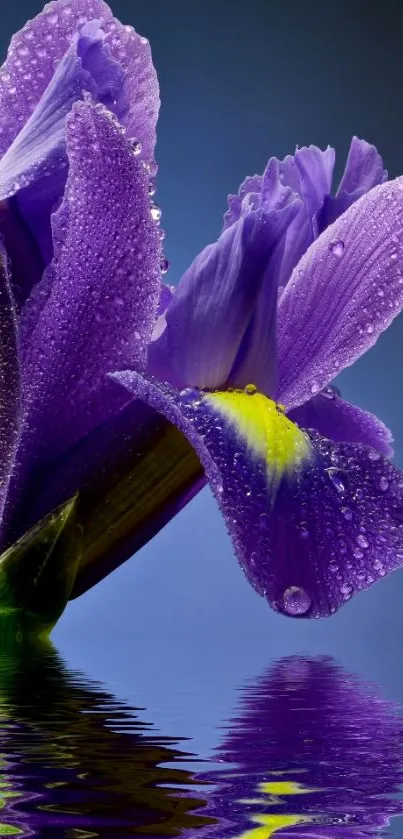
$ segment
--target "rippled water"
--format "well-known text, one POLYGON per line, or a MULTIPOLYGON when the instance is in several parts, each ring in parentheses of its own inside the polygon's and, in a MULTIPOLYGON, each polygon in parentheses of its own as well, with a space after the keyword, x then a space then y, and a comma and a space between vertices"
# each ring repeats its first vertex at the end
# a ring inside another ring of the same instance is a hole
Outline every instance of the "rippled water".
MULTIPOLYGON (((0 658, 1 796, 0 835, 51 837, 166 837, 170 836, 266 839, 277 831, 309 839, 351 839, 357 837, 386 835, 392 822, 395 837, 401 835, 403 804, 399 793, 403 779, 403 727, 400 707, 383 696, 381 690, 346 671, 330 657, 286 656, 273 661, 255 677, 247 678, 232 698, 233 711, 217 725, 205 726, 202 738, 211 745, 197 754, 198 737, 194 741, 177 736, 181 724, 187 735, 190 721, 200 716, 200 690, 178 697, 179 717, 174 703, 161 711, 173 732, 152 724, 157 711, 132 707, 113 695, 104 686, 67 667, 53 647, 6 654, 0 658)), ((141 680, 141 673, 133 673, 133 679, 141 680)))

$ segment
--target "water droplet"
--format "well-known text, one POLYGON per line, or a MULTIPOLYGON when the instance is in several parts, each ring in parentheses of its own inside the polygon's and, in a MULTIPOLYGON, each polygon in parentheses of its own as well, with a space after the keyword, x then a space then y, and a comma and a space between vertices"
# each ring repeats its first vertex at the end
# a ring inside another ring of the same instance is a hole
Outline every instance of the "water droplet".
POLYGON ((369 547, 369 543, 367 539, 363 534, 359 534, 357 537, 356 541, 360 548, 366 549, 369 547))
POLYGON ((150 205, 150 212, 152 219, 156 222, 157 222, 161 219, 162 213, 161 209, 158 205, 153 202, 150 205))
POLYGON ((160 270, 162 274, 166 274, 169 270, 170 264, 167 258, 165 256, 161 258, 160 263, 160 270))
POLYGON ((340 258, 344 255, 345 247, 344 243, 342 240, 338 240, 329 244, 329 250, 335 257, 340 258))
POLYGON ((381 476, 379 480, 379 487, 382 492, 386 492, 389 488, 389 481, 387 477, 383 476, 381 476))
POLYGON ((258 553, 256 552, 252 552, 249 557, 249 563, 253 570, 254 569, 255 569, 258 563, 259 557, 258 553))
POLYGON ((140 155, 142 150, 142 144, 140 140, 133 138, 130 141, 130 146, 133 153, 136 156, 140 155))
POLYGON ((216 486, 216 491, 220 494, 224 493, 223 492, 223 484, 221 483, 217 483, 216 486))
POLYGON ((309 536, 309 531, 307 523, 303 520, 300 524, 300 537, 306 540, 309 536))
POLYGON ((257 391, 257 387, 253 384, 247 384, 244 389, 245 393, 249 395, 252 395, 256 393, 257 391))
POLYGON ((368 334, 372 334, 374 331, 374 325, 372 324, 368 324, 366 330, 368 334))
POLYGON ((186 388, 180 391, 180 397, 187 402, 193 402, 194 398, 198 396, 198 392, 196 389, 189 387, 186 388))
POLYGON ((268 514, 264 513, 262 513, 259 517, 259 526, 262 531, 266 530, 268 528, 269 524, 269 518, 268 514))
POLYGON ((341 510, 341 512, 343 516, 347 521, 351 521, 353 517, 353 514, 350 508, 346 507, 342 507, 341 510))
POLYGON ((155 194, 156 190, 156 185, 154 180, 152 179, 150 179, 148 188, 148 192, 150 196, 153 196, 155 194))
POLYGON ((351 585, 347 583, 343 583, 340 587, 340 592, 345 596, 350 596, 352 592, 352 587, 351 585))
POLYGON ((303 588, 296 586, 292 586, 284 591, 283 598, 283 608, 286 614, 293 616, 303 615, 307 613, 311 606, 311 598, 307 592, 303 588))
POLYGON ((381 456, 380 452, 379 452, 375 450, 370 450, 368 453, 368 457, 371 461, 375 462, 379 460, 380 460, 381 456))
POLYGON ((321 394, 325 397, 329 399, 334 400, 336 396, 340 396, 340 391, 335 387, 331 385, 329 385, 322 389, 321 394))
POLYGON ((330 467, 325 469, 332 483, 338 492, 342 494, 346 492, 347 480, 347 473, 343 470, 336 467, 330 467))
POLYGON ((318 393, 320 389, 318 384, 314 382, 313 382, 310 389, 311 393, 314 394, 318 393))

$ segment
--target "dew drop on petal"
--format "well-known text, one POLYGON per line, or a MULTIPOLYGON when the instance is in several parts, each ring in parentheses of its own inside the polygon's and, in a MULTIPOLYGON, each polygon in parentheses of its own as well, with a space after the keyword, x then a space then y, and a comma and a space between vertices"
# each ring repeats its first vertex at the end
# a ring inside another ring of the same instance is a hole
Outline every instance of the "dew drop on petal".
POLYGON ((389 488, 389 481, 386 476, 381 476, 379 480, 379 487, 382 492, 386 492, 389 488))
POLYGON ((343 470, 336 467, 330 467, 325 470, 329 477, 333 485, 338 492, 342 494, 346 492, 347 473, 343 470))
POLYGON ((160 270, 162 274, 166 274, 167 273, 170 266, 170 264, 167 258, 166 257, 162 257, 160 263, 160 270))
POLYGON ((303 615, 307 613, 311 606, 311 598, 307 592, 302 588, 297 586, 293 586, 286 589, 284 592, 282 600, 283 606, 283 611, 290 616, 294 616, 303 615))
POLYGON ((142 145, 141 141, 134 138, 130 140, 130 146, 133 153, 136 156, 140 155, 142 150, 142 145))
POLYGON ((247 384, 244 389, 245 393, 249 395, 252 395, 256 393, 257 391, 257 387, 253 384, 247 384))
POLYGON ((150 205, 150 211, 151 217, 153 221, 157 222, 161 219, 162 213, 162 212, 159 206, 153 202, 150 205))
POLYGON ((341 239, 336 241, 329 244, 329 250, 336 258, 340 258, 344 255, 345 247, 344 243, 341 239))

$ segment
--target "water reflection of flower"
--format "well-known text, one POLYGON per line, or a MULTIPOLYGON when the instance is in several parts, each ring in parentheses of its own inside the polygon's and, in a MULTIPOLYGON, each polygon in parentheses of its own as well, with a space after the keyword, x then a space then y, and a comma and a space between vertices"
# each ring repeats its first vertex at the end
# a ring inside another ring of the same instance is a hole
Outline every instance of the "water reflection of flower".
POLYGON ((235 718, 228 722, 226 735, 216 751, 216 757, 228 767, 201 776, 213 784, 206 808, 199 811, 216 819, 216 825, 196 832, 199 839, 205 836, 225 839, 266 839, 280 829, 291 839, 355 839, 382 834, 392 816, 403 812, 403 802, 397 797, 403 778, 403 726, 398 707, 380 696, 376 687, 366 684, 344 671, 332 658, 305 658, 296 656, 280 659, 259 678, 243 688, 240 708, 235 718))
POLYGON ((137 835, 177 836, 182 828, 189 831, 209 823, 209 818, 193 812, 200 803, 200 796, 190 788, 196 784, 188 770, 174 765, 186 759, 186 754, 178 748, 178 740, 160 735, 137 717, 138 711, 123 704, 97 684, 74 672, 70 672, 51 647, 41 650, 20 652, 19 656, 0 654, 0 835, 55 837, 121 837, 137 835))

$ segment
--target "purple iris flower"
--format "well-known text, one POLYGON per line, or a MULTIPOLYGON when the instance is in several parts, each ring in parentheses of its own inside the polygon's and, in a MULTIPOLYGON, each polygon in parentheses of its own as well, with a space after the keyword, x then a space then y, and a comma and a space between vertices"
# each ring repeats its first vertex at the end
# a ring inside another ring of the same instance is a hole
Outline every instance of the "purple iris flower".
POLYGON ((43 12, 13 37, 5 64, 0 71, 0 201, 1 264, 0 379, 2 410, 0 441, 1 464, 0 491, 1 542, 8 549, 1 562, 2 605, 24 611, 43 611, 42 597, 56 600, 46 613, 51 621, 70 591, 80 557, 79 535, 85 528, 76 518, 74 497, 81 483, 75 473, 73 491, 63 492, 64 453, 114 415, 129 401, 127 394, 107 377, 109 372, 128 366, 143 370, 160 294, 161 242, 156 207, 150 206, 150 178, 155 172, 154 151, 159 92, 148 41, 115 19, 103 0, 59 0, 46 6, 43 12), (34 511, 37 498, 43 494, 52 468, 59 475, 58 488, 34 511), (58 503, 68 503, 38 524, 58 503), (50 567, 57 594, 50 594, 50 567))
POLYGON ((356 593, 403 563, 403 475, 386 459, 392 454, 390 433, 378 418, 343 400, 330 381, 371 347, 403 306, 402 234, 403 179, 389 181, 376 148, 354 137, 342 180, 334 198, 331 194, 334 151, 304 148, 281 161, 271 158, 263 175, 245 179, 237 195, 230 197, 221 238, 198 255, 182 279, 164 314, 158 319, 149 351, 149 379, 127 371, 113 377, 175 424, 194 446, 228 526, 240 563, 252 585, 277 610, 291 616, 317 617, 331 614, 356 593))
POLYGON ((403 477, 389 462, 391 435, 377 418, 342 400, 328 382, 372 345, 403 306, 403 277, 401 265, 403 181, 389 182, 375 147, 354 138, 339 191, 331 197, 334 151, 309 147, 280 162, 271 158, 263 175, 247 179, 230 201, 221 237, 198 256, 174 292, 164 287, 159 208, 153 202, 155 128, 159 104, 158 86, 147 40, 115 19, 103 0, 56 0, 14 37, 0 75, 0 200, 1 272, 0 366, 1 370, 0 583, 3 607, 21 615, 41 615, 42 624, 52 625, 68 598, 80 594, 132 555, 209 480, 225 519, 238 556, 251 583, 276 609, 293 616, 328 616, 359 590, 403 563, 403 477))

